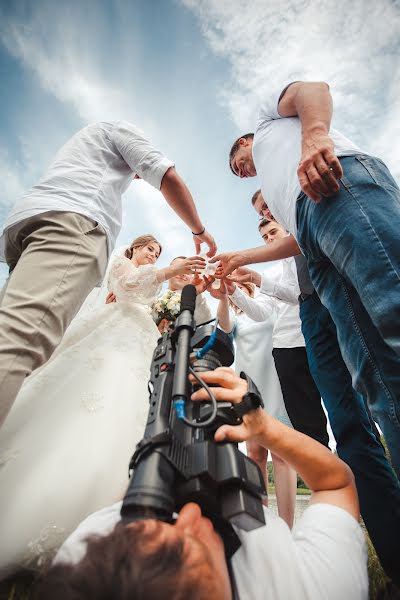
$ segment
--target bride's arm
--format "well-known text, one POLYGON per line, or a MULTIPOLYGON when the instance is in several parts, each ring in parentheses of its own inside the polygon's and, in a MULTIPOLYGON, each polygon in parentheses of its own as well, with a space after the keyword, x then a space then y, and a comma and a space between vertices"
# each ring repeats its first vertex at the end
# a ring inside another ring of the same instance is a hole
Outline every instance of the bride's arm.
POLYGON ((183 274, 192 275, 201 270, 205 265, 205 261, 203 257, 197 256, 186 258, 178 262, 175 262, 167 267, 158 270, 157 278, 158 277, 158 282, 162 282, 178 275, 185 275, 183 274))

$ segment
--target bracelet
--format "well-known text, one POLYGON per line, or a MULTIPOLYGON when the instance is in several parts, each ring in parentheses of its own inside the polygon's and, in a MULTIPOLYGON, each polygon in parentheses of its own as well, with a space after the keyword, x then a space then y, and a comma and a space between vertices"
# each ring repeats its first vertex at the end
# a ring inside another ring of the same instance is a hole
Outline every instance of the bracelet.
POLYGON ((202 235, 205 231, 205 227, 203 227, 203 229, 198 233, 194 233, 192 230, 191 234, 192 232, 192 235, 197 236, 202 235))

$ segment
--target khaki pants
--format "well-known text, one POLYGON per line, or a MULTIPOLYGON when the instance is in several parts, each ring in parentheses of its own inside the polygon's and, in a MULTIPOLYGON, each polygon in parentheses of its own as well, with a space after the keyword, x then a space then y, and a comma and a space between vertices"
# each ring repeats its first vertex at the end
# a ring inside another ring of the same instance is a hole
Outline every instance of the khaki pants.
POLYGON ((89 218, 78 213, 51 211, 34 216, 10 228, 6 233, 5 256, 10 269, 10 276, 3 291, 0 307, 0 424, 4 421, 25 378, 34 370, 46 362, 60 342, 66 329, 88 294, 104 275, 107 261, 107 246, 106 235, 102 227, 89 218))

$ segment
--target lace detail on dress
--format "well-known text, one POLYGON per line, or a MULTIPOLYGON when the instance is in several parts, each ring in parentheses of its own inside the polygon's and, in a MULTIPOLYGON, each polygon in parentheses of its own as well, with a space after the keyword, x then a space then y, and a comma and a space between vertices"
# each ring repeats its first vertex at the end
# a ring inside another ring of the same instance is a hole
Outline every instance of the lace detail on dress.
POLYGON ((127 301, 147 305, 151 304, 160 291, 161 285, 157 279, 157 268, 153 265, 143 265, 136 268, 128 258, 121 256, 115 258, 111 266, 108 284, 108 289, 114 293, 118 301, 127 301))
POLYGON ((65 538, 65 528, 62 528, 55 525, 49 525, 41 530, 39 536, 28 544, 29 556, 27 559, 25 566, 38 569, 42 568, 45 564, 53 559, 59 547, 65 538))

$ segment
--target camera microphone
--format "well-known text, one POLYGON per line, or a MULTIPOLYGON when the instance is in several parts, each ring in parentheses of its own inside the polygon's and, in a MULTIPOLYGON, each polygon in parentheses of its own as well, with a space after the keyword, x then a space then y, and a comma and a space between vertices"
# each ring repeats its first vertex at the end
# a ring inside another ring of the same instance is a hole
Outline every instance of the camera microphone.
POLYGON ((172 393, 172 398, 177 417, 181 419, 185 418, 185 403, 187 399, 189 386, 188 381, 189 355, 190 357, 191 340, 195 329, 194 318, 194 313, 196 301, 196 288, 192 285, 187 285, 182 289, 181 302, 181 312, 175 324, 175 330, 174 335, 176 342, 176 363, 172 393))

